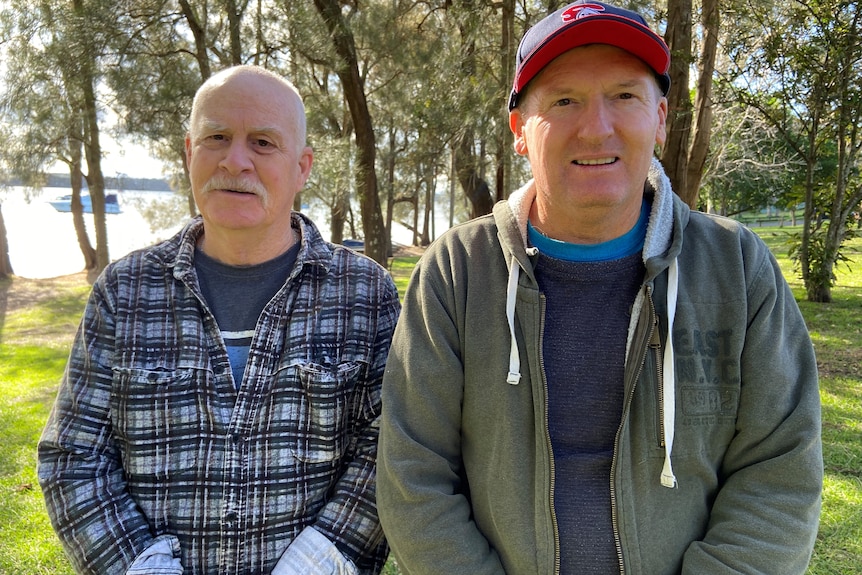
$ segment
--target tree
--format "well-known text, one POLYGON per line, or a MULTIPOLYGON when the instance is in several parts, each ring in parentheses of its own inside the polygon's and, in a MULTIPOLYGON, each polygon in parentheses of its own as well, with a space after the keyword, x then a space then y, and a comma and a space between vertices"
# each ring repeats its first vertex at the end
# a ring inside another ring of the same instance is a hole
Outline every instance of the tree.
MULTIPOLYGON (((477 129, 481 122, 472 121, 468 115, 460 129, 453 145, 454 153, 455 172, 463 190, 471 205, 471 217, 474 218, 491 212, 495 200, 491 193, 491 187, 484 177, 482 167, 485 154, 485 140, 476 138, 477 129)), ((477 53, 478 39, 486 33, 483 18, 483 11, 476 8, 476 0, 461 0, 449 8, 450 17, 455 20, 460 36, 461 63, 459 73, 467 97, 473 99, 473 105, 462 109, 481 110, 484 98, 482 92, 478 88, 484 85, 477 53)))
POLYGON ((805 167, 804 198, 805 207, 803 229, 793 250, 810 302, 829 302, 835 278, 834 266, 844 259, 841 248, 850 233, 849 216, 862 199, 862 188, 859 183, 860 151, 860 129, 862 125, 862 41, 859 30, 862 23, 862 7, 858 3, 839 0, 812 0, 787 6, 779 4, 765 6, 763 11, 751 14, 761 29, 733 56, 738 73, 728 79, 728 85, 734 87, 738 99, 760 112, 778 131, 805 167))
POLYGON ((185 124, 189 114, 194 93, 203 80, 211 74, 211 65, 206 47, 206 27, 197 20, 197 15, 185 1, 173 11, 164 0, 137 3, 136 10, 121 14, 122 35, 117 35, 115 49, 118 54, 118 62, 106 75, 107 84, 115 95, 116 109, 122 120, 122 129, 132 137, 147 143, 152 153, 173 169, 173 187, 185 195, 189 216, 197 213, 189 186, 184 144, 185 124))
POLYGON ((70 40, 71 53, 79 63, 74 75, 69 74, 69 82, 75 84, 82 97, 83 143, 87 167, 86 178, 91 199, 96 239, 96 272, 104 269, 110 262, 108 246, 105 206, 105 183, 101 165, 102 157, 99 120, 99 104, 96 93, 100 75, 100 57, 102 53, 98 33, 99 25, 111 11, 101 12, 106 7, 94 1, 85 6, 85 0, 72 0, 71 21, 65 27, 70 40))
POLYGON ((715 108, 715 127, 712 134, 710 151, 704 171, 700 199, 701 204, 707 206, 709 212, 729 216, 771 205, 791 209, 802 201, 797 192, 802 173, 802 165, 796 161, 775 127, 766 122, 757 112, 749 107, 730 101, 719 101, 715 108))
POLYGON ((315 4, 328 29, 336 52, 341 60, 336 70, 350 110, 357 147, 356 180, 365 239, 365 254, 386 266, 388 254, 388 243, 378 195, 378 186, 375 162, 376 154, 376 138, 365 92, 364 81, 360 75, 354 38, 347 19, 342 14, 340 3, 336 0, 315 0, 315 4))
POLYGON ((665 40, 671 52, 671 64, 669 73, 671 77, 671 86, 668 95, 667 137, 661 154, 661 158, 674 190, 688 203, 686 182, 689 146, 693 111, 689 87, 690 69, 693 60, 692 47, 692 0, 669 0, 665 40))
MULTIPOLYGON (((113 12, 107 1, 86 3, 82 0, 74 0, 70 3, 43 1, 36 9, 14 2, 5 16, 3 34, 10 42, 6 89, 3 95, 3 108, 6 120, 19 127, 4 148, 5 163, 26 182, 36 182, 46 166, 58 160, 68 164, 73 183, 80 182, 82 146, 87 164, 86 176, 92 200, 96 235, 95 254, 86 235, 79 201, 73 205, 73 220, 87 269, 97 273, 109 262, 104 205, 104 180, 101 170, 101 152, 99 138, 99 103, 95 92, 105 29, 98 24, 108 21, 102 11, 113 12)), ((73 195, 80 197, 79 186, 73 195)))
POLYGON ((716 60, 720 25, 720 6, 718 0, 703 0, 698 38, 700 38, 700 58, 696 57, 692 43, 694 34, 693 17, 693 5, 691 0, 668 0, 668 20, 665 38, 671 51, 671 87, 668 95, 669 111, 667 123, 668 137, 660 156, 676 193, 693 208, 697 206, 700 184, 708 153, 712 120, 712 106, 711 93, 716 60), (693 63, 697 63, 698 75, 695 103, 692 103, 690 87, 690 70, 693 63))

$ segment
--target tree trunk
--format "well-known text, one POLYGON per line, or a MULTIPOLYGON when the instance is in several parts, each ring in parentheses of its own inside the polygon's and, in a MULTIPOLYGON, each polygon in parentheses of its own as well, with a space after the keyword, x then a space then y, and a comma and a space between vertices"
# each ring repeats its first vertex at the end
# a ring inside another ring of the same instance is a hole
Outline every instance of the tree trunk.
POLYGON ((2 203, 0 203, 0 279, 5 279, 14 274, 9 255, 9 249, 7 233, 4 219, 2 213, 2 203))
POLYGON ((339 188, 336 192, 336 197, 330 211, 330 241, 334 243, 342 243, 344 239, 344 229, 349 209, 349 193, 339 188))
MULTIPOLYGON (((807 157, 804 207, 802 233, 801 241, 798 252, 798 257, 802 280, 808 294, 809 301, 819 301, 812 298, 812 294, 818 291, 813 287, 817 282, 812 280, 814 276, 811 272, 810 248, 811 244, 811 233, 814 217, 814 160, 807 157)), ((816 132, 812 131, 809 135, 809 139, 812 144, 816 138, 816 132)))
POLYGON ((73 0, 73 8, 82 26, 77 31, 84 53, 78 55, 81 68, 79 80, 83 96, 84 146, 87 165, 87 179, 91 200, 96 241, 96 256, 97 264, 96 271, 100 271, 106 267, 110 260, 109 255, 105 208, 105 184, 101 166, 102 154, 101 150, 97 100, 95 88, 96 80, 96 52, 88 33, 86 15, 82 0, 73 0))
POLYGON ((238 8, 236 0, 227 0, 226 5, 226 10, 229 23, 230 52, 231 64, 236 65, 242 64, 242 48, 240 32, 244 9, 247 4, 244 4, 242 9, 238 8))
POLYGON ((378 192, 378 185, 375 167, 376 149, 375 135, 362 80, 359 71, 353 35, 342 15, 340 3, 336 0, 314 0, 315 6, 323 18, 331 37, 336 52, 342 61, 337 71, 351 115, 355 134, 358 156, 356 171, 357 190, 359 197, 365 244, 365 254, 386 267, 388 251, 386 233, 378 192))
POLYGON ((80 144, 72 142, 72 160, 70 168, 70 183, 72 191, 71 210, 74 228, 79 248, 84 258, 84 269, 89 272, 96 272, 98 268, 96 251, 92 246, 87 233, 81 200, 81 195, 83 180, 83 175, 81 171, 81 159, 80 144))
MULTIPOLYGON (((501 57, 500 61, 501 67, 501 92, 507 98, 512 85, 516 53, 518 42, 515 38, 514 30, 515 0, 502 0, 501 5, 501 57)), ((498 137, 496 183, 496 201, 507 198, 513 191, 511 170, 512 162, 514 137, 506 122, 498 122, 498 137)))
POLYGON ((833 265, 825 260, 817 263, 817 267, 813 272, 810 277, 817 277, 819 281, 811 282, 806 291, 807 301, 815 303, 832 303, 831 286, 831 282, 826 279, 831 277, 833 272, 833 265))
POLYGON ((387 239, 386 245, 391 249, 392 241, 392 228, 395 199, 395 183, 396 161, 396 145, 397 131, 390 121, 388 132, 388 137, 389 145, 387 161, 386 200, 386 210, 385 231, 387 239))
POLYGON ((466 131, 457 146, 455 156, 455 170, 460 184, 471 205, 470 218, 476 218, 491 212, 494 203, 488 183, 480 175, 477 168, 477 159, 473 147, 473 134, 471 129, 466 131))
POLYGON ((671 62, 670 75, 672 80, 668 98, 667 140, 661 156, 662 162, 673 187, 677 194, 682 194, 687 188, 686 178, 692 117, 692 105, 689 92, 689 67, 692 61, 692 19, 692 0, 670 0, 668 4, 668 21, 665 39, 671 51, 671 62))
POLYGON ((188 24, 194 38, 195 50, 195 56, 201 76, 204 81, 211 76, 211 69, 207 49, 206 33, 197 16, 187 0, 179 0, 182 12, 188 24))
MULTIPOLYGON (((494 203, 489 185, 482 176, 479 166, 481 159, 475 152, 474 147, 475 133, 473 127, 465 124, 464 130, 454 147, 455 170, 460 184, 471 205, 471 219, 491 212, 494 203)), ((472 78, 476 76, 475 35, 475 29, 478 24, 470 19, 478 9, 473 0, 462 0, 462 11, 467 17, 460 16, 458 24, 462 41, 461 52, 461 72, 464 78, 472 78)))
POLYGON ((713 116, 712 109, 711 91, 715 64, 720 23, 718 0, 703 0, 703 21, 704 36, 700 70, 695 103, 696 119, 685 181, 685 189, 677 189, 677 194, 693 209, 697 208, 700 187, 709 150, 713 116))
POLYGON ((422 231, 420 242, 421 247, 430 245, 432 238, 430 230, 433 220, 434 212, 433 208, 434 200, 434 187, 435 177, 433 165, 423 163, 422 168, 425 192, 422 231))

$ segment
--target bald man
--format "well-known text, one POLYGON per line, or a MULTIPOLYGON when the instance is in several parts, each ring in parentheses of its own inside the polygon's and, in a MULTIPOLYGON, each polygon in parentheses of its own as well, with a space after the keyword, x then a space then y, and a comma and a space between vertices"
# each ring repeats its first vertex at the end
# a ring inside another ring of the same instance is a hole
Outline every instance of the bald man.
POLYGON ((201 214, 167 242, 130 254, 109 266, 93 287, 52 413, 39 443, 39 478, 53 525, 78 574, 328 574, 379 573, 388 553, 374 505, 377 431, 384 362, 400 308, 395 287, 386 271, 368 258, 324 241, 311 221, 290 209, 310 174, 314 153, 306 144, 304 106, 295 88, 282 78, 255 66, 239 66, 217 73, 202 85, 194 98, 186 149, 193 195, 201 214))

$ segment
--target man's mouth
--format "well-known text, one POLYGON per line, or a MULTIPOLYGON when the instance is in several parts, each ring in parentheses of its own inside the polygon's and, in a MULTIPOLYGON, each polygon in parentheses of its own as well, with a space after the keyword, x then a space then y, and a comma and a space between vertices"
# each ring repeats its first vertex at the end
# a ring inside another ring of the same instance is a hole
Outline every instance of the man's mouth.
POLYGON ((617 161, 617 157, 610 157, 608 158, 587 159, 583 160, 573 160, 573 164, 581 166, 593 166, 606 165, 614 163, 617 161))

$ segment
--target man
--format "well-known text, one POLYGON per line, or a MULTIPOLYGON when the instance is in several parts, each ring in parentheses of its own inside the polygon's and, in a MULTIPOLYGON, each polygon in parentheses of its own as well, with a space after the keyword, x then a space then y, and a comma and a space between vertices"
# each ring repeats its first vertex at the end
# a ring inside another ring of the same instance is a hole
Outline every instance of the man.
POLYGON ((130 255, 109 266, 94 285, 54 408, 39 445, 39 477, 54 527, 79 574, 331 574, 378 573, 387 551, 374 506, 377 429, 383 368, 400 305, 389 274, 370 259, 324 241, 311 221, 290 208, 309 175, 314 154, 305 143, 305 116, 301 98, 290 83, 258 67, 240 66, 217 73, 202 85, 194 99, 186 148, 193 194, 201 213, 173 239, 130 255))
POLYGON ((666 138, 669 49, 637 14, 598 2, 576 2, 548 16, 525 34, 519 49, 509 114, 515 150, 528 158, 534 178, 486 216, 451 230, 423 255, 406 294, 385 373, 377 495, 381 521, 401 570, 411 574, 646 574, 804 573, 817 531, 822 474, 818 388, 815 359, 802 317, 773 257, 753 233, 729 220, 690 211, 675 195, 653 152, 666 138))

